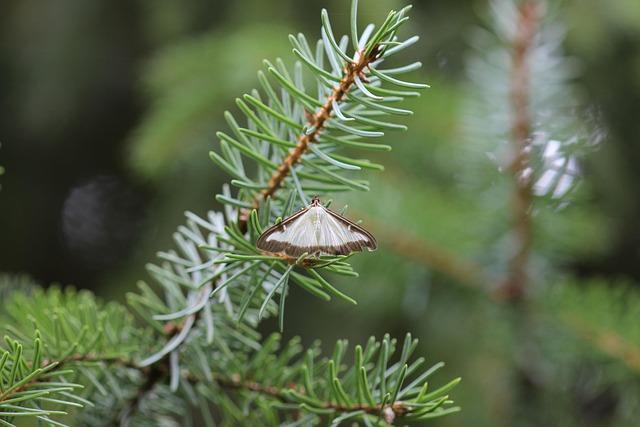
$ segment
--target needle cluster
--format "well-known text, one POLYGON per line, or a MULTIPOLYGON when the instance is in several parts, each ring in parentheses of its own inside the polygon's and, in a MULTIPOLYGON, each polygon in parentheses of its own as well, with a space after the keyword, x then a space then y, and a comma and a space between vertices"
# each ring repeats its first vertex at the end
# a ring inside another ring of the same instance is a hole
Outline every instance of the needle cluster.
POLYGON ((231 132, 219 132, 220 150, 209 153, 212 161, 234 178, 217 197, 225 210, 201 216, 186 212, 187 222, 174 233, 176 248, 158 253, 159 262, 146 266, 155 285, 139 282, 137 291, 127 294, 127 305, 99 302, 92 294, 68 289, 34 287, 29 295, 16 290, 11 278, 0 292, 3 296, 0 324, 6 325, 7 338, 0 350, 0 425, 14 426, 18 419, 31 417, 46 425, 63 425, 72 409, 88 425, 268 425, 337 425, 344 421, 381 425, 439 417, 457 411, 447 392, 459 382, 459 378, 434 389, 426 382, 443 364, 425 367, 425 358, 413 356, 418 342, 408 334, 402 343, 388 336, 356 346, 349 358, 346 341, 338 341, 331 355, 322 356, 318 345, 303 348, 297 338, 281 345, 279 333, 263 339, 256 329, 262 318, 277 315, 283 329, 286 298, 293 285, 326 301, 336 298, 355 305, 355 301, 329 282, 323 272, 358 277, 345 256, 322 257, 310 267, 302 256, 292 264, 260 252, 254 243, 265 228, 309 203, 310 195, 369 189, 367 181, 352 175, 364 169, 382 170, 382 166, 350 155, 345 149, 389 151, 389 146, 368 141, 405 126, 388 121, 385 117, 413 114, 398 105, 404 98, 415 96, 427 85, 400 80, 397 76, 420 67, 420 63, 387 67, 389 58, 419 40, 415 36, 402 41, 397 32, 407 20, 410 7, 391 12, 380 26, 368 25, 360 33, 357 22, 357 0, 352 3, 351 36, 335 37, 326 11, 322 11, 321 39, 311 45, 303 35, 289 36, 297 60, 291 70, 279 58, 258 74, 262 91, 255 90, 236 100, 243 119, 225 114, 231 132))

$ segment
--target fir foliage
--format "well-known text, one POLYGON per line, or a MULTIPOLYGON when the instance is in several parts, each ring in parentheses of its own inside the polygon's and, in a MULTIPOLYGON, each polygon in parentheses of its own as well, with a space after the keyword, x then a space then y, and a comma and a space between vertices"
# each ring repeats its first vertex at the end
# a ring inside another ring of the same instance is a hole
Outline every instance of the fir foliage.
MULTIPOLYGON (((597 124, 592 112, 584 110, 572 82, 579 70, 577 62, 563 54, 562 47, 566 31, 559 18, 557 9, 553 3, 536 2, 540 18, 524 62, 530 78, 528 93, 530 97, 526 107, 531 122, 529 148, 531 152, 529 167, 534 195, 556 205, 566 203, 580 183, 581 169, 580 160, 595 149, 603 136, 596 128, 597 124)), ((474 159, 483 161, 471 178, 485 185, 487 178, 496 177, 487 168, 505 172, 516 153, 508 143, 514 120, 511 102, 514 95, 513 78, 513 47, 518 34, 518 4, 509 0, 493 0, 490 5, 486 28, 476 28, 470 41, 473 49, 468 61, 469 90, 471 95, 467 98, 463 122, 464 133, 475 153, 474 159)))
POLYGON ((603 356, 617 360, 626 368, 640 374, 640 326, 637 321, 640 304, 640 295, 634 287, 625 283, 608 283, 601 279, 593 279, 589 281, 579 281, 572 279, 558 285, 545 294, 546 300, 542 305, 553 319, 560 320, 569 333, 581 341, 595 349, 603 356))
MULTIPOLYGON (((486 26, 472 33, 468 64, 469 81, 464 86, 463 103, 459 116, 467 152, 460 156, 460 146, 453 143, 458 135, 448 130, 439 147, 435 136, 430 143, 427 173, 416 177, 401 170, 418 155, 406 156, 381 179, 374 179, 375 196, 364 194, 349 197, 349 202, 368 213, 384 202, 385 209, 375 213, 373 229, 398 256, 394 260, 408 264, 395 275, 397 283, 409 283, 415 274, 421 274, 422 283, 406 289, 437 303, 430 306, 430 321, 424 322, 429 332, 438 335, 438 323, 474 321, 468 331, 449 339, 450 354, 478 352, 474 360, 483 366, 494 359, 500 373, 491 379, 511 383, 504 396, 496 386, 497 395, 471 404, 476 394, 486 387, 487 372, 463 357, 460 363, 473 365, 465 375, 465 415, 488 417, 477 425, 513 424, 518 423, 583 425, 588 422, 615 425, 635 425, 639 408, 636 397, 640 340, 637 334, 637 285, 603 278, 566 277, 566 270, 580 271, 581 263, 596 259, 607 244, 607 223, 593 203, 597 198, 582 178, 606 134, 596 112, 585 106, 573 83, 581 66, 562 52, 566 29, 557 3, 538 1, 492 1, 486 26), (525 207, 531 222, 532 249, 525 262, 529 275, 525 295, 517 304, 499 290, 509 270, 506 262, 516 247, 510 235, 515 227, 510 210, 515 185, 510 163, 518 152, 512 143, 513 107, 510 91, 513 80, 513 56, 520 7, 533 4, 540 8, 532 43, 525 62, 530 78, 527 108, 531 134, 522 148, 529 156, 532 196, 525 207), (508 406, 512 413, 508 421, 486 409, 491 404, 508 406), (512 397, 512 390, 520 390, 523 383, 527 384, 524 395, 512 397), (408 258, 426 267, 424 272, 408 262, 408 258), (470 294, 450 288, 455 284, 462 285, 470 294), (444 177, 426 175, 438 169, 444 177)), ((386 268, 367 263, 373 281, 386 268)), ((373 298, 392 298, 396 295, 377 293, 373 298)), ((448 339, 446 331, 439 336, 440 343, 448 339)), ((412 130, 421 125, 409 123, 412 130)))
POLYGON ((54 425, 59 422, 50 418, 67 414, 66 408, 83 407, 81 418, 90 425, 108 425, 113 422, 124 422, 136 425, 156 425, 185 415, 183 407, 199 407, 205 423, 221 416, 229 424, 268 421, 270 425, 279 425, 286 420, 293 422, 300 412, 306 412, 305 420, 360 420, 367 425, 378 422, 380 416, 391 425, 396 417, 419 420, 431 418, 457 411, 448 397, 448 392, 458 383, 459 378, 431 391, 426 382, 443 364, 424 369, 425 358, 411 356, 418 342, 408 335, 401 344, 386 336, 380 341, 371 338, 364 347, 355 346, 352 364, 346 364, 348 346, 345 340, 338 341, 331 357, 321 357, 318 345, 305 350, 295 338, 281 348, 279 334, 273 334, 260 343, 252 341, 229 326, 229 336, 216 335, 213 343, 209 342, 204 328, 192 331, 189 341, 181 345, 175 357, 162 358, 163 364, 142 360, 157 338, 148 328, 140 327, 122 305, 100 303, 88 292, 78 292, 70 288, 63 291, 55 287, 45 291, 37 289, 28 296, 21 292, 14 292, 6 302, 7 312, 1 319, 7 326, 6 348, 0 357, 2 388, 0 407, 5 425, 11 425, 16 417, 33 416, 54 425), (211 407, 218 409, 212 417, 211 407))
POLYGON ((25 292, 7 292, 2 319, 7 335, 1 354, 0 424, 13 426, 18 417, 35 417, 47 425, 63 425, 68 408, 81 406, 80 417, 88 425, 186 425, 202 423, 206 425, 303 425, 352 423, 388 425, 411 420, 428 420, 458 411, 448 394, 460 379, 433 388, 426 382, 443 364, 426 367, 424 358, 411 357, 418 342, 408 335, 401 343, 387 336, 356 347, 348 357, 347 341, 338 341, 331 356, 321 356, 318 345, 304 349, 296 338, 281 346, 278 333, 263 339, 256 329, 262 318, 278 315, 280 328, 284 328, 286 296, 300 288, 327 302, 333 298, 352 304, 357 303, 328 280, 326 272, 357 278, 346 256, 324 257, 310 263, 306 255, 294 261, 259 253, 253 244, 264 228, 307 204, 311 195, 369 189, 369 183, 355 173, 365 169, 382 170, 382 166, 362 158, 352 158, 348 149, 388 151, 390 146, 368 141, 383 136, 386 131, 407 129, 389 118, 413 114, 399 104, 404 98, 416 96, 427 85, 401 80, 400 75, 418 68, 421 64, 387 65, 389 58, 417 41, 418 37, 399 39, 398 30, 408 19, 409 7, 390 13, 380 26, 358 27, 356 0, 352 3, 350 36, 336 37, 326 11, 322 11, 321 40, 311 44, 302 34, 289 36, 297 62, 287 68, 283 60, 267 61, 258 76, 261 87, 236 100, 241 115, 224 114, 230 131, 218 133, 221 151, 209 153, 214 163, 234 178, 215 199, 224 205, 224 212, 210 212, 203 218, 187 211, 187 221, 174 235, 176 248, 158 253, 159 262, 146 266, 155 284, 138 283, 138 291, 127 295, 128 306, 99 302, 91 293, 53 287, 25 292))

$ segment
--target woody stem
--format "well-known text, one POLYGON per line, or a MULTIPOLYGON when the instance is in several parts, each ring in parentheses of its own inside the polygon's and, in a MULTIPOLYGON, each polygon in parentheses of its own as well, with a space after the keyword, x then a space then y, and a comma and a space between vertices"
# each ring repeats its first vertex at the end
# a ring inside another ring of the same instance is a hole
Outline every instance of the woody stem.
POLYGON ((299 136, 297 145, 290 151, 268 181, 267 187, 257 194, 252 201, 253 208, 257 208, 262 200, 273 196, 282 185, 285 178, 289 175, 292 168, 295 164, 299 162, 303 154, 307 151, 309 144, 316 142, 319 136, 324 129, 326 123, 330 118, 333 108, 334 102, 337 103, 341 102, 354 83, 357 76, 359 76, 375 57, 371 55, 362 55, 358 61, 354 63, 348 63, 345 68, 345 74, 317 112, 310 116, 305 129, 313 129, 308 133, 304 133, 299 136))
POLYGON ((532 127, 529 109, 530 97, 530 66, 528 62, 536 33, 539 17, 539 6, 536 1, 529 1, 522 4, 519 9, 518 29, 513 43, 510 100, 512 113, 511 138, 514 154, 510 169, 515 185, 512 201, 512 213, 513 229, 516 246, 509 262, 509 274, 503 290, 507 298, 518 299, 523 295, 528 281, 527 270, 532 243, 532 223, 531 219, 532 187, 531 175, 528 171, 530 162, 529 153, 529 145, 532 127))

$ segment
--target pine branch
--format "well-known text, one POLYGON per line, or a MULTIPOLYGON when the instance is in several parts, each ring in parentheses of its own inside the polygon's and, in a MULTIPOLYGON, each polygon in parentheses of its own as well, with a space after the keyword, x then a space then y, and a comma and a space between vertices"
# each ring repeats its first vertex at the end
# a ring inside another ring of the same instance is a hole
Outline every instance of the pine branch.
POLYGON ((623 283, 612 284, 595 278, 586 283, 584 281, 566 280, 552 288, 541 302, 554 323, 558 321, 575 337, 609 357, 617 361, 632 372, 640 375, 640 329, 637 320, 640 295, 634 287, 623 283))
MULTIPOLYGON (((207 334, 211 338, 216 318, 230 315, 253 328, 263 316, 270 315, 277 306, 283 311, 288 281, 325 300, 335 297, 355 305, 355 300, 341 292, 316 271, 323 270, 349 276, 357 276, 344 257, 321 257, 320 263, 308 264, 303 260, 293 260, 262 254, 255 248, 255 240, 275 219, 292 213, 298 200, 306 205, 307 191, 365 189, 369 184, 343 176, 339 171, 379 167, 365 160, 354 160, 335 153, 345 146, 379 149, 377 145, 358 141, 362 137, 383 136, 381 129, 405 129, 403 126, 372 119, 369 114, 406 114, 407 110, 385 105, 418 93, 398 91, 381 87, 384 81, 403 87, 422 88, 426 85, 402 81, 376 68, 390 56, 415 42, 415 36, 401 43, 396 41, 397 30, 407 19, 408 7, 398 12, 392 11, 376 32, 371 24, 360 35, 351 35, 357 47, 351 59, 345 52, 347 38, 336 41, 327 14, 323 11, 322 39, 317 43, 315 55, 303 35, 289 37, 300 61, 295 63, 293 78, 281 60, 266 63, 268 72, 280 86, 280 97, 263 72, 258 75, 267 100, 256 90, 236 101, 247 121, 246 127, 241 127, 229 112, 225 116, 234 136, 219 132, 222 153, 210 152, 211 160, 235 177, 231 184, 240 189, 235 196, 227 186, 216 198, 225 205, 225 216, 212 212, 206 219, 188 213, 188 227, 181 227, 175 237, 179 250, 159 253, 166 262, 159 266, 149 265, 149 270, 161 285, 176 295, 186 288, 186 295, 162 302, 144 286, 142 295, 129 294, 130 302, 155 330, 161 331, 178 326, 179 332, 141 363, 151 364, 174 350, 186 340, 198 319, 206 319, 207 334), (317 93, 309 93, 303 86, 303 64, 318 83, 317 93), (255 162, 256 178, 247 177, 246 160, 255 162), (283 187, 290 191, 285 198, 279 194, 283 187), (324 57, 329 60, 330 70, 324 69, 324 57), (279 306, 272 301, 280 294, 279 306), (288 142, 295 136, 297 143, 288 142)), ((416 67, 412 66, 400 71, 410 71, 416 67)))
POLYGON ((225 369, 213 369, 209 375, 191 375, 186 379, 195 384, 209 377, 207 382, 200 385, 211 390, 205 394, 217 402, 228 397, 223 393, 216 393, 217 388, 236 390, 241 403, 244 399, 255 400, 257 394, 268 400, 275 399, 282 403, 280 411, 289 412, 304 411, 334 420, 341 417, 357 420, 381 418, 391 425, 397 419, 424 419, 455 411, 456 407, 444 408, 451 403, 446 396, 447 392, 458 383, 459 379, 453 381, 436 390, 427 393, 423 382, 444 364, 439 364, 416 376, 417 371, 424 360, 420 358, 410 363, 409 359, 417 343, 409 334, 404 342, 399 360, 392 363, 391 358, 395 351, 396 343, 387 336, 380 343, 371 338, 365 347, 355 346, 355 364, 346 367, 342 361, 346 351, 346 341, 339 341, 331 358, 318 360, 318 351, 314 348, 304 351, 294 339, 277 355, 279 336, 273 335, 265 341, 263 348, 249 356, 243 363, 222 360, 216 363, 232 363, 225 369), (270 369, 262 369, 267 363, 270 369), (413 376, 413 381, 406 380, 413 376))
POLYGON ((509 205, 503 207, 509 211, 510 221, 499 220, 506 225, 504 232, 510 234, 509 247, 495 259, 496 267, 505 271, 499 297, 515 301, 521 300, 531 281, 530 260, 534 249, 533 222, 534 206, 563 207, 573 202, 581 180, 580 157, 593 150, 598 142, 578 117, 576 100, 571 81, 574 76, 570 61, 561 52, 564 30, 551 14, 545 14, 544 2, 533 0, 518 2, 511 0, 492 0, 492 19, 487 29, 478 29, 473 41, 476 53, 469 58, 468 69, 472 83, 463 118, 465 127, 474 151, 474 158, 484 159, 481 167, 467 165, 469 185, 486 194, 486 200, 494 206, 500 206, 506 192, 510 194, 509 205), (489 154, 490 162, 481 153, 489 154))
POLYGON ((490 281, 487 273, 483 267, 452 252, 422 239, 417 239, 409 232, 398 227, 394 228, 388 225, 378 224, 375 220, 366 217, 363 213, 351 210, 356 217, 364 218, 381 240, 387 242, 392 250, 406 258, 415 260, 453 279, 458 284, 479 290, 483 293, 487 293, 490 286, 490 281))
MULTIPOLYGON (((637 292, 630 288, 618 285, 614 286, 597 282, 579 286, 577 283, 557 283, 536 298, 536 304, 544 311, 552 309, 549 320, 554 325, 560 325, 570 332, 573 337, 584 341, 604 354, 616 360, 633 372, 640 373, 640 330, 636 323, 637 314, 631 309, 639 305, 637 292), (612 293, 612 289, 621 287, 622 291, 612 293)), ((407 259, 413 259, 448 276, 458 284, 479 290, 493 301, 500 304, 508 301, 503 298, 501 293, 496 294, 491 291, 488 275, 481 266, 435 247, 400 230, 396 229, 383 234, 382 240, 386 241, 393 250, 407 259)), ((379 234, 389 227, 377 227, 373 222, 373 228, 379 234)))
MULTIPOLYGON (((110 409, 111 419, 116 424, 138 416, 149 417, 140 405, 158 393, 168 379, 176 377, 181 390, 189 383, 222 407, 227 395, 216 392, 217 388, 242 394, 237 398, 253 401, 257 394, 285 404, 277 412, 289 413, 302 410, 321 417, 348 417, 352 419, 381 418, 391 425, 395 419, 424 419, 444 415, 457 410, 446 396, 448 391, 460 381, 455 380, 434 391, 427 392, 425 380, 444 364, 440 364, 421 372, 424 359, 409 360, 418 342, 407 335, 398 360, 391 361, 396 349, 396 342, 387 336, 380 342, 370 339, 366 347, 356 346, 354 366, 345 367, 343 361, 346 350, 346 341, 339 341, 331 358, 319 359, 317 348, 302 350, 298 340, 291 340, 284 349, 279 350, 279 336, 274 334, 258 348, 247 352, 239 350, 246 346, 245 338, 235 335, 215 342, 213 346, 201 335, 194 336, 179 349, 184 368, 176 370, 171 356, 167 355, 146 366, 128 357, 126 351, 113 353, 100 343, 99 331, 111 330, 112 322, 120 322, 107 314, 123 317, 122 307, 115 305, 101 306, 87 293, 78 294, 70 290, 63 294, 55 288, 49 291, 35 290, 32 299, 18 293, 11 297, 10 331, 15 337, 35 333, 37 337, 33 345, 25 347, 7 337, 7 342, 14 355, 12 360, 21 360, 23 354, 31 355, 30 362, 5 363, 10 352, 1 354, 0 385, 0 411, 15 401, 16 396, 27 396, 30 405, 40 397, 46 401, 55 393, 74 392, 54 399, 75 406, 100 398, 102 383, 96 379, 101 373, 115 394, 123 394, 119 389, 129 383, 126 373, 135 373, 133 387, 121 401, 119 410, 110 409), (46 331, 59 325, 65 337, 53 335, 41 339, 35 325, 29 319, 29 313, 45 307, 53 301, 59 302, 56 308, 64 323, 43 316, 36 325, 46 331), (65 379, 73 376, 97 387, 88 393, 79 393, 76 389, 81 386, 65 379), (96 325, 84 316, 90 315, 106 322, 96 325), (70 347, 64 344, 71 336, 77 339, 70 347), (73 334, 78 328, 91 333, 73 334), (59 351, 58 344, 69 348, 63 352, 59 351), (212 352, 209 358, 201 357, 207 352, 212 352), (81 319, 89 325, 82 325, 81 319)), ((149 334, 128 322, 116 330, 124 337, 130 335, 141 337, 149 334)), ((63 413, 38 407, 38 414, 58 415, 63 413)), ((115 336, 107 342, 115 344, 115 336)))
POLYGON ((28 360, 23 353, 24 348, 21 343, 6 337, 7 350, 0 348, 0 425, 13 426, 12 421, 16 418, 33 417, 45 422, 50 422, 50 416, 65 415, 67 411, 56 408, 79 406, 73 397, 69 398, 68 394, 76 391, 81 385, 63 379, 55 382, 50 381, 58 372, 59 368, 57 363, 51 363, 44 367, 39 367, 39 359, 42 355, 42 342, 37 335, 33 343, 35 349, 32 360, 28 360))
MULTIPOLYGON (((294 262, 258 252, 254 241, 275 219, 289 215, 299 202, 305 205, 310 191, 325 193, 368 189, 368 182, 351 178, 347 173, 364 169, 382 169, 381 165, 337 153, 347 147, 388 151, 388 146, 364 142, 360 138, 381 137, 385 130, 406 130, 405 126, 380 120, 380 116, 412 114, 394 104, 418 92, 383 88, 383 83, 413 89, 425 88, 424 84, 403 81, 395 76, 417 68, 416 64, 384 70, 379 68, 390 56, 415 43, 417 36, 400 42, 396 36, 410 8, 392 12, 376 30, 372 24, 357 34, 356 1, 352 2, 353 58, 346 54, 349 37, 335 39, 326 10, 322 14, 322 36, 313 53, 304 35, 290 36, 297 58, 292 75, 282 61, 266 62, 268 74, 277 81, 279 94, 263 72, 258 75, 263 92, 253 91, 236 102, 246 118, 246 127, 240 127, 231 114, 225 114, 233 136, 220 132, 220 153, 210 152, 210 158, 232 176, 236 194, 226 185, 217 198, 224 206, 224 214, 210 211, 205 218, 187 212, 187 223, 174 234, 176 249, 158 253, 160 263, 146 266, 159 291, 140 281, 138 293, 127 294, 128 304, 143 323, 141 327, 126 309, 116 304, 103 305, 88 293, 35 290, 31 297, 16 293, 8 304, 9 334, 22 341, 42 331, 44 353, 36 343, 28 350, 35 355, 27 367, 55 368, 61 382, 71 375, 87 386, 86 394, 66 396, 96 406, 81 413, 84 420, 91 425, 110 423, 157 425, 188 417, 187 405, 198 406, 207 425, 213 425, 209 406, 214 405, 229 423, 278 425, 303 414, 305 421, 327 420, 337 425, 344 420, 370 422, 431 419, 457 411, 446 393, 459 382, 459 378, 429 393, 426 381, 442 364, 421 370, 424 359, 409 360, 418 342, 407 336, 397 361, 392 359, 397 343, 387 336, 380 342, 371 339, 365 348, 356 347, 353 366, 342 363, 347 343, 339 340, 332 357, 320 359, 316 348, 303 350, 295 339, 279 350, 279 335, 263 340, 256 329, 262 318, 279 313, 280 327, 284 325, 284 305, 289 281, 325 301, 335 297, 355 305, 355 301, 331 284, 319 271, 358 277, 345 256, 322 256, 310 264, 302 257, 294 262), (317 90, 311 93, 304 88, 303 64, 317 83, 317 90), (244 414, 237 405, 257 407, 244 414)), ((23 378, 24 384, 41 384, 23 378)), ((14 353, 17 366, 24 365, 14 353)))
POLYGON ((588 324, 580 316, 564 316, 566 325, 573 331, 575 335, 589 343, 595 348, 601 351, 612 358, 620 361, 635 373, 640 374, 640 346, 632 344, 622 337, 617 331, 588 324))
POLYGON ((531 52, 536 36, 541 6, 535 0, 523 2, 518 8, 517 32, 513 41, 510 100, 512 112, 511 139, 514 156, 510 169, 515 188, 512 199, 513 231, 515 243, 514 252, 509 262, 509 272, 502 289, 505 299, 519 299, 524 295, 527 284, 528 276, 527 271, 533 238, 532 225, 533 178, 530 167, 530 147, 533 128, 529 111, 530 97, 530 70, 531 52))
POLYGON ((340 105, 347 93, 355 83, 356 77, 366 81, 364 74, 365 68, 377 59, 380 47, 376 46, 365 56, 363 51, 359 52, 359 58, 356 63, 348 62, 344 69, 344 76, 315 114, 308 114, 308 121, 305 128, 311 130, 300 135, 296 146, 283 160, 269 180, 267 187, 254 197, 252 208, 257 209, 262 201, 269 197, 273 197, 294 165, 299 162, 302 156, 308 149, 309 144, 316 143, 319 136, 325 128, 325 123, 329 120, 334 109, 334 105, 340 105))

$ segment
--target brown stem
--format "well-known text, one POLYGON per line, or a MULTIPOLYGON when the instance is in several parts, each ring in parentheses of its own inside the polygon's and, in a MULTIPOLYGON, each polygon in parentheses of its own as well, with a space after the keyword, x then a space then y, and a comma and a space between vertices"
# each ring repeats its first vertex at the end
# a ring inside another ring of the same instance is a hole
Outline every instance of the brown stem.
MULTIPOLYGON (((127 403, 122 411, 113 419, 113 426, 121 425, 120 420, 131 417, 139 407, 140 403, 154 388, 158 384, 165 380, 168 376, 170 371, 169 360, 169 354, 165 356, 153 364, 147 367, 141 367, 133 363, 123 366, 132 367, 141 371, 146 379, 144 383, 139 387, 136 393, 127 403)), ((199 311, 179 322, 168 321, 164 326, 164 332, 167 340, 181 332, 188 319, 193 318, 197 321, 200 315, 201 311, 199 311)), ((116 364, 122 365, 119 360, 115 360, 116 364)))
MULTIPOLYGON (((349 63, 345 66, 344 75, 337 86, 333 90, 331 94, 317 112, 308 115, 308 121, 306 125, 306 129, 314 129, 309 133, 305 133, 299 136, 297 144, 283 160, 271 177, 267 184, 267 187, 257 194, 252 201, 253 208, 258 208, 260 202, 268 197, 273 197, 281 186, 285 178, 289 175, 292 168, 295 164, 299 162, 303 154, 307 151, 309 144, 317 142, 317 139, 325 128, 325 124, 330 118, 333 108, 333 102, 340 103, 344 97, 354 84, 356 77, 363 75, 365 68, 377 57, 378 49, 373 49, 370 55, 361 55, 360 59, 354 63, 349 63)), ((246 221, 246 211, 240 220, 241 224, 246 221)))
MULTIPOLYGON (((55 369, 60 369, 66 364, 75 362, 79 363, 86 362, 102 362, 114 366, 138 370, 144 376, 145 380, 136 393, 129 401, 120 413, 129 416, 134 412, 146 395, 152 391, 154 387, 168 377, 170 369, 167 356, 152 365, 147 367, 141 367, 131 360, 118 357, 104 357, 91 353, 86 354, 74 354, 59 361, 55 369)), ((304 388, 296 384, 291 384, 285 388, 280 388, 248 380, 242 380, 239 375, 223 376, 214 373, 214 381, 221 387, 228 390, 247 391, 268 396, 283 402, 290 402, 286 390, 294 390, 300 394, 304 394, 304 388)), ((340 405, 326 400, 321 405, 323 409, 330 409, 339 412, 350 412, 360 410, 372 415, 378 415, 384 417, 387 422, 392 423, 395 418, 405 415, 410 409, 403 402, 397 401, 384 406, 360 404, 352 405, 340 405)), ((0 395, 0 402, 9 398, 16 393, 27 389, 40 380, 36 378, 28 383, 6 395, 0 395)), ((185 378, 192 383, 202 382, 203 378, 189 375, 185 378)), ((42 362, 43 367, 48 366, 56 361, 47 359, 42 362)), ((113 425, 118 425, 122 416, 117 416, 113 421, 113 425)))
MULTIPOLYGON (((394 251, 409 259, 413 259, 431 267, 451 277, 461 284, 467 285, 482 290, 487 290, 486 286, 489 282, 481 267, 444 250, 436 246, 431 245, 400 230, 389 230, 387 226, 376 226, 374 221, 367 217, 366 222, 381 235, 381 240, 387 241, 394 251)), ((640 346, 628 341, 613 329, 604 328, 589 324, 580 317, 573 315, 563 315, 549 319, 554 322, 560 321, 575 336, 582 339, 609 356, 620 361, 633 371, 640 374, 640 346)), ((357 213, 353 216, 362 217, 362 213, 357 213)), ((504 299, 496 299, 497 302, 504 302, 504 299)))
POLYGON ((386 241, 395 252, 409 259, 415 260, 429 266, 435 270, 450 277, 460 284, 486 291, 490 282, 487 273, 482 267, 443 248, 420 239, 400 228, 395 228, 387 224, 383 225, 378 223, 374 219, 366 217, 363 213, 351 210, 353 215, 364 220, 378 236, 381 241, 386 241))
POLYGON ((508 276, 501 290, 502 296, 508 299, 520 299, 524 294, 528 279, 527 269, 532 245, 532 222, 531 217, 532 195, 532 182, 530 164, 530 140, 532 129, 529 107, 530 101, 530 53, 533 46, 539 20, 540 10, 539 4, 535 1, 525 1, 520 6, 516 33, 513 43, 511 71, 510 102, 512 114, 511 131, 511 142, 514 155, 510 168, 515 187, 511 202, 513 235, 515 242, 514 252, 509 262, 508 276))
POLYGON ((169 371, 168 357, 164 357, 159 361, 147 368, 135 367, 142 371, 145 378, 144 382, 137 390, 136 394, 128 400, 123 409, 114 417, 112 425, 115 427, 121 425, 122 425, 122 420, 130 417, 138 410, 140 404, 147 395, 152 392, 155 386, 163 381, 168 377, 169 371))
MULTIPOLYGON (((245 390, 269 396, 284 402, 290 402, 286 394, 286 390, 289 389, 293 390, 300 394, 304 393, 303 388, 292 383, 287 389, 281 389, 277 387, 269 386, 251 381, 242 381, 238 375, 229 377, 217 377, 214 379, 218 385, 224 388, 232 390, 245 390)), ((409 409, 403 402, 398 401, 384 406, 378 405, 354 404, 356 405, 341 405, 328 401, 326 401, 321 404, 322 409, 330 409, 339 412, 345 412, 362 411, 372 415, 380 415, 384 417, 387 422, 392 423, 395 418, 405 415, 409 409)), ((193 378, 194 383, 201 380, 198 378, 193 378)))
POLYGON ((616 331, 587 324, 584 320, 577 316, 569 315, 563 316, 564 322, 571 330, 575 334, 612 358, 622 361, 629 369, 640 374, 640 348, 630 343, 617 333, 616 331))
MULTIPOLYGON (((151 391, 155 385, 168 376, 169 369, 167 356, 149 367, 142 367, 138 365, 132 360, 115 356, 111 357, 104 357, 94 353, 76 353, 68 356, 60 360, 42 359, 41 368, 45 368, 56 362, 57 364, 53 370, 59 370, 69 363, 81 363, 85 362, 90 363, 101 362, 110 365, 114 365, 126 368, 139 370, 146 379, 136 394, 125 407, 123 414, 130 414, 137 408, 139 403, 147 393, 151 391)), ((35 378, 14 390, 0 394, 0 403, 11 398, 17 393, 28 389, 41 379, 36 376, 35 378)), ((183 326, 183 322, 178 323, 168 322, 165 328, 165 334, 170 337, 180 332, 183 326)), ((119 425, 120 416, 113 420, 113 425, 119 425)))

